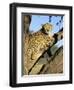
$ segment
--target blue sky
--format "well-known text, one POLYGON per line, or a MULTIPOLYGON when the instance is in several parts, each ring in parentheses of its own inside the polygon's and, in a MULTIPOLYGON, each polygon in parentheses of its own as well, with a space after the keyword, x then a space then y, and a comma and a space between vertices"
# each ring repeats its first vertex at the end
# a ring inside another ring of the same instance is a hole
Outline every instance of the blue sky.
POLYGON ((55 33, 59 31, 59 28, 60 30, 63 26, 63 22, 62 20, 60 24, 59 21, 61 20, 61 16, 57 16, 56 18, 56 16, 52 16, 51 21, 52 22, 49 22, 49 16, 36 15, 32 15, 32 21, 30 25, 30 31, 36 32, 37 31, 41 28, 42 24, 48 23, 51 23, 53 25, 53 29, 52 32, 55 33), (59 23, 59 25, 56 25, 56 23, 59 23))
MULTIPOLYGON (((33 32, 35 32, 39 30, 40 30, 40 29, 42 25, 43 24, 47 23, 51 23, 53 26, 52 34, 53 34, 59 31, 63 26, 63 17, 62 19, 60 18, 64 16, 56 16, 52 15, 52 16, 38 15, 32 15, 32 19, 29 30, 33 32), (50 17, 52 18, 49 18, 50 17)), ((60 40, 56 45, 59 47, 62 45, 63 45, 63 40, 60 40)))

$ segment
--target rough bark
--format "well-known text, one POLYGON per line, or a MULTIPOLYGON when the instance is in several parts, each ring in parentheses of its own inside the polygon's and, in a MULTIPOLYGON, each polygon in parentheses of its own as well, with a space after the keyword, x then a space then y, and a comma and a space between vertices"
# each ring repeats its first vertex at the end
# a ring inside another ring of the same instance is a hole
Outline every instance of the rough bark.
POLYGON ((62 47, 60 48, 59 48, 53 56, 48 59, 50 59, 45 65, 42 71, 41 70, 39 74, 50 74, 63 73, 63 47, 62 47))

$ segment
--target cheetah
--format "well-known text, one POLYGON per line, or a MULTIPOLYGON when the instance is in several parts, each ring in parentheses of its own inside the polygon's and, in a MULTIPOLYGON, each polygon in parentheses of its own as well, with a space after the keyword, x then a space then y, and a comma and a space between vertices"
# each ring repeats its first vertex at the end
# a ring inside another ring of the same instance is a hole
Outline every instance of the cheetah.
MULTIPOLYGON (((40 31, 34 33, 30 35, 29 34, 28 44, 27 51, 25 53, 25 61, 24 59, 25 66, 24 64, 25 67, 25 71, 27 75, 29 71, 32 67, 38 58, 42 55, 44 51, 48 49, 53 43, 54 39, 51 33, 51 32, 53 29, 53 25, 49 23, 45 23, 47 24, 42 25, 42 29, 41 27, 40 31)), ((27 39, 28 37, 25 38, 27 39)), ((26 41, 28 40, 25 40, 25 42, 26 41)))

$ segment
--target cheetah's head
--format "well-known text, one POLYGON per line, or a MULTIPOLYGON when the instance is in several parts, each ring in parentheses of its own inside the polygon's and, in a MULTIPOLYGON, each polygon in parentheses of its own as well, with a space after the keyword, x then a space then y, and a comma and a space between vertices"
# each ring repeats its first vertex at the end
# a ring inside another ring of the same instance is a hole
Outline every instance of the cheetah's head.
POLYGON ((53 26, 52 24, 47 23, 43 25, 42 26, 42 30, 45 31, 43 32, 47 34, 51 33, 53 26))

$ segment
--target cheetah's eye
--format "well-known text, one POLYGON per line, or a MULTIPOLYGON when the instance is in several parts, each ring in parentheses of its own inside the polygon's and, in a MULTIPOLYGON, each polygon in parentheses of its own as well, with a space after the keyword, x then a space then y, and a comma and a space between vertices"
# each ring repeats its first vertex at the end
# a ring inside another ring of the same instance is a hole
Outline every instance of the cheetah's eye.
POLYGON ((49 32, 49 30, 46 30, 46 32, 49 32))

